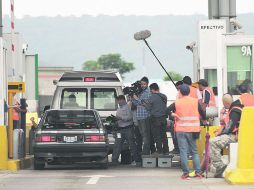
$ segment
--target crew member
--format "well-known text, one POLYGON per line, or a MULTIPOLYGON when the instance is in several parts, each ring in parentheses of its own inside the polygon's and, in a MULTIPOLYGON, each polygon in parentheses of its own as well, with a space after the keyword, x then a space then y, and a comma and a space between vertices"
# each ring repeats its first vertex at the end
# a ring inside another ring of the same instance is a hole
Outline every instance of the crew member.
POLYGON ((117 122, 119 130, 115 139, 115 142, 113 150, 112 159, 112 163, 114 164, 118 164, 118 159, 121 152, 123 142, 126 140, 130 148, 130 150, 134 159, 134 160, 131 165, 136 165, 136 162, 138 162, 137 148, 135 142, 133 127, 133 119, 131 110, 128 105, 125 99, 125 95, 120 95, 117 97, 117 101, 119 105, 119 107, 116 113, 117 122))
POLYGON ((225 119, 225 125, 219 133, 217 137, 211 139, 210 142, 210 151, 211 155, 210 157, 211 161, 211 165, 210 168, 214 168, 216 171, 214 177, 218 178, 222 177, 222 175, 227 166, 222 160, 222 157, 221 152, 225 147, 231 143, 237 142, 237 134, 243 106, 238 99, 231 104, 231 105, 227 114, 227 116, 225 119))
POLYGON ((175 119, 175 130, 180 151, 180 156, 183 173, 181 177, 183 179, 188 179, 189 177, 188 156, 188 152, 192 153, 192 158, 194 165, 195 172, 197 177, 202 178, 202 173, 201 175, 200 167, 199 158, 197 150, 196 140, 199 136, 200 130, 200 122, 199 118, 205 119, 205 113, 202 108, 197 98, 189 97, 190 89, 188 85, 184 84, 180 86, 180 92, 182 96, 179 100, 172 104, 171 108, 174 113, 171 114, 175 119))
POLYGON ((190 93, 189 96, 194 98, 201 99, 202 99, 200 92, 198 89, 192 86, 192 81, 190 77, 189 76, 185 76, 182 81, 183 81, 183 83, 188 85, 190 89, 190 93))
POLYGON ((150 91, 148 87, 149 81, 147 77, 143 77, 141 80, 141 84, 142 92, 137 96, 138 95, 133 95, 133 101, 132 99, 133 104, 137 106, 137 117, 140 133, 142 137, 143 145, 142 154, 145 155, 150 155, 151 133, 150 118, 150 114, 144 106, 144 104, 148 99, 150 95, 150 91))
POLYGON ((245 107, 248 106, 254 106, 254 95, 251 94, 249 89, 248 85, 240 85, 238 89, 239 89, 240 94, 241 94, 239 98, 240 103, 245 107))
POLYGON ((21 105, 19 101, 16 97, 16 93, 13 93, 13 98, 14 96, 13 100, 14 104, 13 106, 9 106, 9 108, 12 108, 12 113, 13 125, 13 129, 17 129, 20 128, 20 113, 22 112, 26 112, 27 110, 26 108, 24 109, 21 108, 21 105))
POLYGON ((208 85, 207 81, 204 79, 200 79, 198 82, 200 92, 202 93, 202 106, 205 111, 206 106, 207 107, 216 107, 215 97, 213 92, 209 86, 208 85))
POLYGON ((137 115, 136 114, 137 110, 137 106, 134 105, 131 101, 131 96, 128 96, 128 103, 129 107, 131 110, 133 118, 134 128, 134 132, 135 142, 137 146, 137 152, 139 161, 141 161, 142 145, 142 137, 139 130, 138 125, 137 115))
MULTIPOLYGON (((216 136, 220 135, 222 131, 225 127, 228 122, 229 116, 228 118, 229 109, 233 101, 233 97, 229 94, 224 94, 222 98, 223 106, 225 106, 221 109, 220 114, 220 122, 221 128, 217 130, 214 132, 216 136)), ((203 156, 203 160, 202 158, 200 165, 202 173, 203 172, 204 172, 206 168, 205 161, 205 156, 203 156)), ((191 172, 193 173, 190 173, 190 176, 195 176, 195 172, 191 172)))
POLYGON ((167 96, 164 94, 160 93, 158 84, 156 83, 152 83, 149 87, 151 92, 151 96, 150 96, 145 104, 146 109, 147 108, 151 115, 151 129, 153 138, 156 144, 157 154, 163 154, 161 153, 168 154, 169 152, 168 141, 166 131, 167 124, 166 117, 166 112, 167 96))
POLYGON ((180 85, 184 84, 183 83, 182 81, 177 81, 175 85, 176 85, 177 93, 176 100, 180 98, 180 94, 179 89, 180 91, 180 85))

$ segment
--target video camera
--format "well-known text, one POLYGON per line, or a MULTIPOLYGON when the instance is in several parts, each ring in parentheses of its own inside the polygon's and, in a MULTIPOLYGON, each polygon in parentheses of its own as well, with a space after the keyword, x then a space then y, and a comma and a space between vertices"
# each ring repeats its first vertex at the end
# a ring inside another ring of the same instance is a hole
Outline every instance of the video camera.
POLYGON ((118 127, 117 126, 117 118, 113 115, 112 114, 109 116, 104 120, 108 123, 106 124, 105 125, 105 126, 108 132, 109 131, 110 132, 117 131, 118 127))
POLYGON ((131 84, 131 87, 125 87, 123 90, 124 95, 127 95, 132 97, 134 94, 139 95, 142 91, 141 85, 141 81, 136 81, 135 83, 131 84))

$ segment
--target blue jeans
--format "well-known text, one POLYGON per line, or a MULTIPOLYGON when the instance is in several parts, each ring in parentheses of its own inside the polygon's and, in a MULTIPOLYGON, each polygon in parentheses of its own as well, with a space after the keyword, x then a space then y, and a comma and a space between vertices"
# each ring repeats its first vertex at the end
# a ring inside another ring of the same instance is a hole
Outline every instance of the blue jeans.
POLYGON ((188 160, 188 152, 190 152, 191 153, 195 171, 198 173, 200 172, 200 163, 199 156, 197 150, 196 140, 193 137, 191 132, 176 132, 177 139, 180 152, 180 156, 182 169, 184 174, 185 174, 189 173, 188 160))
POLYGON ((151 137, 151 133, 150 129, 151 131, 150 123, 150 119, 149 117, 147 118, 142 120, 138 120, 139 128, 140 133, 142 138, 143 144, 142 154, 145 155, 150 155, 150 151, 151 137))

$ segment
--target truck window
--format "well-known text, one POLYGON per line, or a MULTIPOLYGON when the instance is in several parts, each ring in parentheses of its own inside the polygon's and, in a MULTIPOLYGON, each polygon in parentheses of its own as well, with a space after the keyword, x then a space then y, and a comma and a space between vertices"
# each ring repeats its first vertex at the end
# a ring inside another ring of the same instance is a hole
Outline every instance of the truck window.
POLYGON ((86 109, 87 107, 87 89, 79 88, 66 88, 62 91, 61 98, 61 103, 60 108, 63 109, 86 109))
POLYGON ((92 89, 91 90, 91 107, 92 109, 101 110, 107 110, 107 111, 111 110, 115 110, 117 109, 116 96, 116 90, 113 88, 94 88, 92 89))

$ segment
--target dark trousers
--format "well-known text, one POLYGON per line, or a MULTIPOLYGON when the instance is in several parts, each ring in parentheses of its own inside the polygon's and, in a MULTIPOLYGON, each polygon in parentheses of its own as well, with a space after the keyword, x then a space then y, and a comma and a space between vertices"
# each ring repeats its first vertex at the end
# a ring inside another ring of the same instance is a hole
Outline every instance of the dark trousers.
POLYGON ((121 134, 121 136, 119 139, 118 135, 116 135, 115 142, 113 149, 112 160, 113 162, 117 162, 121 152, 122 148, 122 146, 125 141, 126 140, 130 148, 131 153, 134 159, 134 160, 138 162, 137 149, 134 136, 134 130, 131 126, 131 128, 122 129, 117 132, 121 134))
POLYGON ((20 129, 20 121, 18 120, 13 120, 13 130, 16 129, 20 129))
POLYGON ((174 122, 172 121, 170 125, 170 131, 173 143, 174 147, 175 150, 178 151, 179 151, 179 149, 177 139, 176 134, 174 130, 174 122))
POLYGON ((166 119, 163 115, 162 117, 152 117, 151 120, 151 125, 152 133, 154 140, 156 144, 156 148, 158 153, 165 153, 169 151, 168 145, 168 141, 166 133, 166 126, 167 124, 166 119))
POLYGON ((142 137, 139 130, 138 126, 134 125, 134 131, 135 141, 137 146, 137 150, 138 158, 141 162, 142 145, 142 137))
POLYGON ((151 142, 150 144, 151 139, 150 124, 150 119, 148 116, 147 118, 142 120, 138 120, 139 128, 140 133, 142 138, 143 145, 142 150, 142 154, 145 155, 150 155, 150 146, 151 142))

